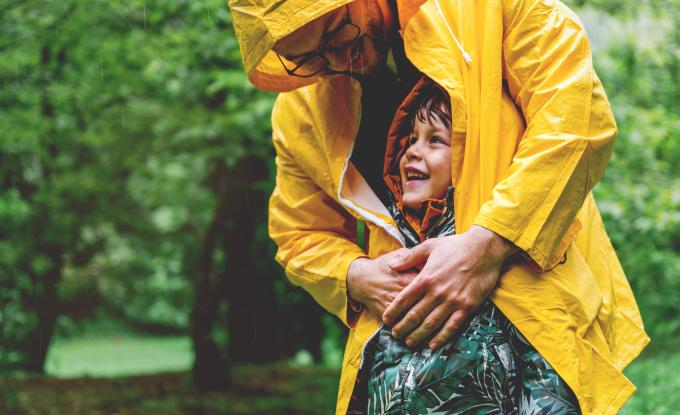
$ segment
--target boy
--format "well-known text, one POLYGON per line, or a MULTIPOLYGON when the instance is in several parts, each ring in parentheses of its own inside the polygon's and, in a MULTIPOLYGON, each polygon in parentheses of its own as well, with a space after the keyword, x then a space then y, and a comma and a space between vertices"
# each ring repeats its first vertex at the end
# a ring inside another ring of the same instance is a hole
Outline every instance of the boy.
MULTIPOLYGON (((574 394, 548 363, 500 311, 494 304, 487 300, 460 335, 434 351, 428 348, 410 349, 392 336, 390 327, 383 326, 369 342, 366 350, 368 359, 359 378, 368 381, 368 414, 457 414, 461 413, 506 414, 579 414, 580 410, 574 394)), ((389 210, 405 239, 409 248, 431 238, 455 234, 451 165, 451 109, 448 94, 427 77, 423 77, 401 105, 390 128, 384 167, 384 179, 391 195, 389 210)), ((366 388, 358 381, 358 389, 366 388)))

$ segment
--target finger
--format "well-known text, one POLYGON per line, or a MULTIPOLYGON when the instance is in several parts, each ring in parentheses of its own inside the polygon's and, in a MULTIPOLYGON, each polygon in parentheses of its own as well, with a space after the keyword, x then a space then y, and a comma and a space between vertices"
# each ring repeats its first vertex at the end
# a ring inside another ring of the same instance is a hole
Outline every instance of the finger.
MULTIPOLYGON (((383 315, 383 322, 391 327, 397 324, 400 318, 414 306, 430 289, 428 282, 425 276, 429 275, 429 270, 426 266, 408 285, 397 294, 391 304, 390 303, 383 315)), ((429 313, 430 310, 425 310, 429 313)))
POLYGON ((418 272, 410 270, 407 271, 397 272, 397 275, 393 282, 394 282, 394 286, 395 290, 393 298, 394 299, 408 286, 415 280, 418 275, 418 272))
MULTIPOLYGON (((392 334, 396 339, 400 339, 410 335, 413 330, 419 327, 432 312, 432 311, 437 305, 427 297, 424 297, 409 310, 405 315, 392 329, 392 334)), ((418 343, 410 342, 408 338, 406 344, 411 347, 418 343)))
POLYGON ((410 309, 423 296, 425 287, 421 284, 417 276, 416 278, 399 293, 396 296, 392 302, 387 308, 383 314, 383 322, 391 327, 397 323, 400 317, 410 309))
POLYGON ((431 313, 424 318, 419 326, 408 335, 405 342, 410 347, 420 344, 424 340, 432 336, 447 320, 452 313, 451 305, 441 304, 434 309, 431 313))
POLYGON ((438 348, 455 336, 464 325, 467 319, 467 313, 460 309, 453 312, 437 335, 429 342, 429 347, 434 350, 438 348))
POLYGON ((384 255, 388 257, 388 266, 393 263, 400 263, 403 258, 407 256, 410 250, 410 248, 403 247, 384 255))
POLYGON ((388 264, 394 271, 401 271, 416 267, 421 264, 426 262, 430 252, 430 244, 426 243, 423 243, 401 254, 390 260, 388 264))

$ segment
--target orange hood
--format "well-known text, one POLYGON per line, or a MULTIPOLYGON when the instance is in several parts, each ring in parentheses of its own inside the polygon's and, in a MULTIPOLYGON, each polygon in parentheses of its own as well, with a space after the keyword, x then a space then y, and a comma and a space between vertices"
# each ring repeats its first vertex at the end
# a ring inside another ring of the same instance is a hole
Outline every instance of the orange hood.
POLYGON ((383 171, 383 178, 394 200, 397 210, 403 214, 411 228, 417 233, 420 243, 428 237, 427 233, 434 221, 446 211, 447 202, 450 190, 444 198, 434 198, 423 201, 420 209, 416 212, 409 210, 404 210, 402 205, 403 189, 399 166, 399 162, 405 151, 407 142, 413 129, 413 121, 417 110, 415 106, 419 96, 423 93, 424 89, 433 85, 438 88, 448 97, 446 90, 424 75, 406 97, 397 110, 388 133, 383 171))

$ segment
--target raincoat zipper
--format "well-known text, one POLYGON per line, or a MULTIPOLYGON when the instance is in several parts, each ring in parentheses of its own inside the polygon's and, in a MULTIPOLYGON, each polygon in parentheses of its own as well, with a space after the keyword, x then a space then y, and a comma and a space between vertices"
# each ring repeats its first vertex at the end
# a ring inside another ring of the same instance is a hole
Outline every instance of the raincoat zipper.
POLYGON ((365 359, 365 355, 366 349, 368 345, 375 337, 380 331, 384 325, 385 324, 381 324, 381 326, 372 334, 371 335, 362 346, 360 357, 360 360, 358 369, 360 370, 364 367, 363 366, 365 359))
POLYGON ((405 242, 404 238, 398 230, 383 220, 377 217, 373 214, 358 206, 350 200, 342 197, 341 193, 345 177, 349 164, 352 153, 353 153, 354 143, 352 143, 349 153, 345 161, 343 169, 340 178, 337 195, 338 199, 343 206, 359 215, 364 219, 384 230, 388 234, 393 237, 403 246, 405 246, 405 242))
MULTIPOLYGON (((349 153, 345 161, 344 166, 340 178, 337 196, 340 203, 348 209, 352 210, 361 217, 382 229, 388 234, 393 237, 403 246, 405 246, 405 239, 397 229, 381 219, 359 207, 350 200, 346 199, 341 196, 341 193, 345 177, 353 151, 355 142, 353 142, 350 148, 349 153)), ((365 360, 365 352, 367 346, 379 332, 383 326, 382 324, 366 341, 362 346, 359 367, 361 369, 365 360)))

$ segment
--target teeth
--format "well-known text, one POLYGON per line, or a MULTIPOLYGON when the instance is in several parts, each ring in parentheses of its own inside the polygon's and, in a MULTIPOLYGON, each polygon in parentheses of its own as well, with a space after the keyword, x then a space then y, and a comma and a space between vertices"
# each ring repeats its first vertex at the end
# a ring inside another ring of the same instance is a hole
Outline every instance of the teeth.
POLYGON ((428 176, 424 174, 413 172, 408 172, 407 174, 407 178, 410 179, 419 180, 426 179, 430 176, 428 176))

